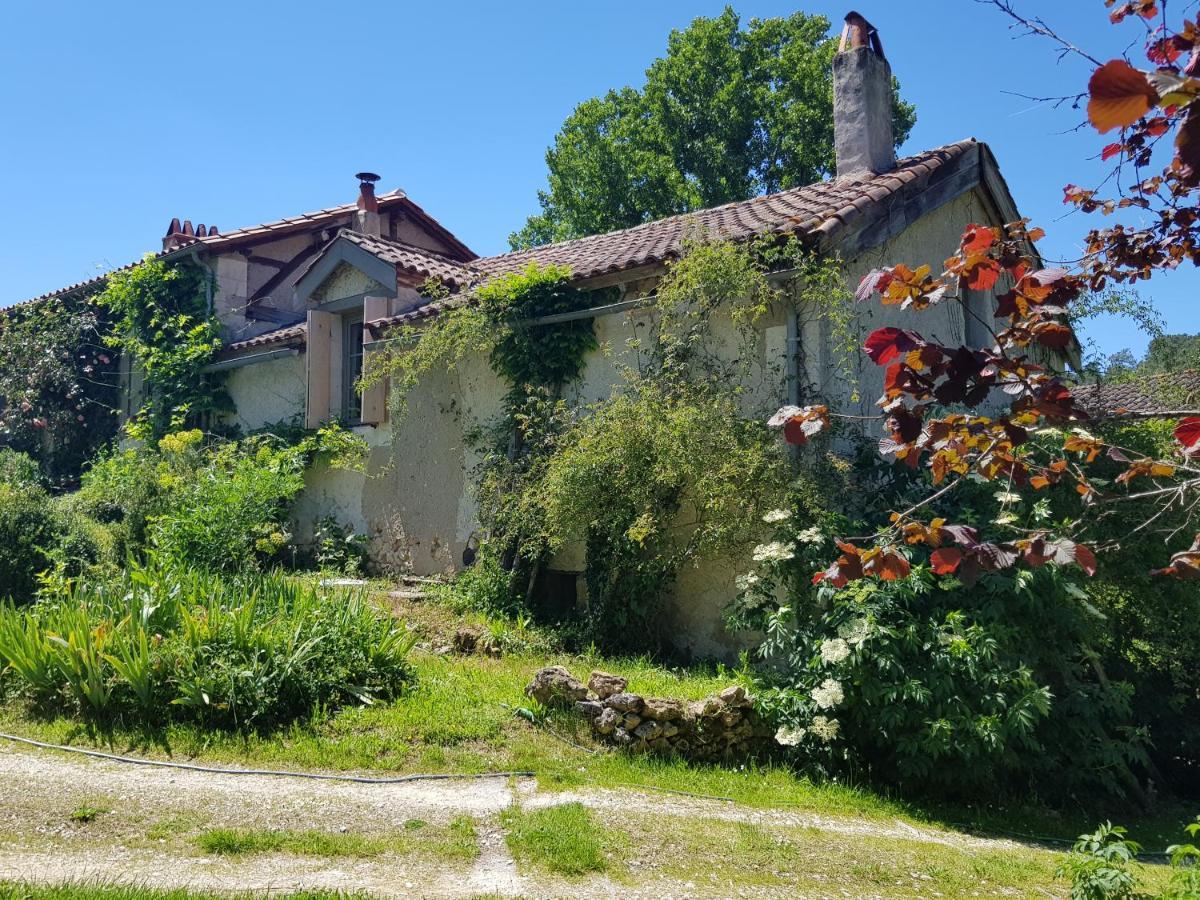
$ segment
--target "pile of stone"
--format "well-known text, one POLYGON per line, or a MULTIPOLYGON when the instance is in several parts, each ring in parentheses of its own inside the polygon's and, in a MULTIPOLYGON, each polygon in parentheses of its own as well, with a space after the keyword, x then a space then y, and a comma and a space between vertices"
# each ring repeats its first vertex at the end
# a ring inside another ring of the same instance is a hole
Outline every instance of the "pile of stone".
POLYGON ((574 707, 589 720, 594 733, 605 741, 632 751, 672 754, 695 760, 734 760, 743 758, 763 746, 771 736, 771 729, 763 725, 754 709, 753 700, 741 686, 731 686, 717 694, 698 701, 645 697, 629 692, 627 679, 605 672, 593 671, 586 686, 561 665, 538 670, 525 693, 547 707, 574 707))

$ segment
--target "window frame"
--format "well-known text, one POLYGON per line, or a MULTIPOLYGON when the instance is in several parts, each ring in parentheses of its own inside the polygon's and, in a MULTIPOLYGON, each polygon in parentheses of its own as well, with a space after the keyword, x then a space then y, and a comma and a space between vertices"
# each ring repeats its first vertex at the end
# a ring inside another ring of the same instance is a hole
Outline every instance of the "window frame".
POLYGON ((356 388, 363 372, 364 360, 364 316, 360 313, 355 315, 347 315, 342 318, 341 325, 341 395, 339 399, 339 414, 346 425, 359 425, 362 420, 362 397, 356 388))

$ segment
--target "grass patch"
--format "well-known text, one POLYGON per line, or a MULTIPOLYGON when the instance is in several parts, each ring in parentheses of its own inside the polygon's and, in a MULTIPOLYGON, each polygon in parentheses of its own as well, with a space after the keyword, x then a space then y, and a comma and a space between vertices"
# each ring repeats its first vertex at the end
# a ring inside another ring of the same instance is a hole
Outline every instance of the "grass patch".
POLYGON ((232 856, 263 853, 286 853, 303 856, 369 858, 391 853, 403 855, 421 853, 444 859, 468 860, 478 855, 475 824, 469 817, 458 817, 445 826, 425 826, 410 828, 407 823, 403 832, 375 835, 307 830, 301 831, 262 829, 216 828, 203 831, 193 839, 194 844, 205 854, 232 856))
POLYGON ((557 874, 575 876, 604 871, 608 868, 606 849, 623 842, 619 834, 598 824, 588 810, 580 803, 574 802, 526 812, 515 807, 503 813, 502 822, 506 830, 506 842, 518 862, 539 866, 557 874))
MULTIPOLYGON (((1064 896, 1069 886, 1054 876, 1063 854, 1037 848, 935 843, 892 834, 844 834, 795 826, 773 827, 704 818, 634 816, 621 821, 628 830, 632 858, 642 861, 635 874, 637 878, 666 877, 699 883, 707 882, 792 895, 882 896, 895 897, 1064 896)), ((1147 886, 1165 883, 1166 871, 1149 876, 1147 886)))
POLYGON ((202 827, 209 821, 209 816, 188 812, 172 814, 155 822, 146 832, 146 838, 153 841, 165 841, 178 836, 186 834, 202 827))
POLYGON ((75 808, 69 815, 69 819, 73 822, 80 824, 86 824, 92 822, 101 815, 110 812, 110 808, 97 806, 88 803, 84 803, 75 808))

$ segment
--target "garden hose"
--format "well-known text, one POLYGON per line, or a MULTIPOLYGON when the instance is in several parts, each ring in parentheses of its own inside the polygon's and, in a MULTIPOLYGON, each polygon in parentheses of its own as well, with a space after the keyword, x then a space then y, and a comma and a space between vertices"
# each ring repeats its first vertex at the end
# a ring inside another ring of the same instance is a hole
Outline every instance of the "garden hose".
POLYGON ((50 743, 0 732, 0 739, 44 749, 77 754, 110 761, 138 765, 185 770, 211 774, 273 776, 368 784, 399 784, 408 782, 523 777, 535 777, 536 773, 529 771, 515 771, 474 773, 418 774, 390 777, 374 777, 280 770, 227 768, 203 766, 194 764, 117 755, 99 751, 50 743))
MULTIPOLYGON (((120 763, 192 771, 209 774, 228 775, 249 775, 299 778, 303 779, 381 785, 428 781, 473 780, 520 777, 529 778, 537 777, 538 773, 529 770, 476 773, 416 774, 391 777, 373 777, 283 770, 226 768, 118 755, 89 749, 56 744, 0 732, 0 739, 43 749, 76 754, 120 763)), ((990 835, 1001 835, 1037 843, 1056 845, 1071 845, 1073 841, 1057 837, 1032 834, 997 828, 985 829, 981 833, 978 828, 965 823, 945 822, 967 833, 990 835)), ((618 786, 725 803, 737 803, 734 798, 696 793, 650 785, 625 782, 614 782, 618 786)), ((579 747, 543 724, 538 727, 574 747, 579 747)), ((1167 852, 1143 850, 1138 856, 1166 857, 1167 852)), ((795 803, 783 801, 779 806, 799 806, 795 803)))

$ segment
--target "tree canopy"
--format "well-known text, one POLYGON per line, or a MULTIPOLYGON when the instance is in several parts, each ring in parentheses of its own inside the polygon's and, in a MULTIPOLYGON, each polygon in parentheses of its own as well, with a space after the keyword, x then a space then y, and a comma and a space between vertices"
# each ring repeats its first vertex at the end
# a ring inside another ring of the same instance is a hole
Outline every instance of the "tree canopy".
MULTIPOLYGON (((624 87, 582 102, 566 120, 546 154, 549 189, 539 192, 540 210, 509 238, 514 250, 627 227, 670 215, 705 208, 818 181, 834 169, 832 59, 836 46, 827 17, 797 13, 785 18, 750 19, 745 25, 728 6, 718 17, 696 19, 685 29, 671 32, 666 54, 650 63, 643 88, 624 87)), ((915 120, 915 108, 899 98, 898 82, 894 87, 893 121, 897 147, 907 136, 915 120)))

